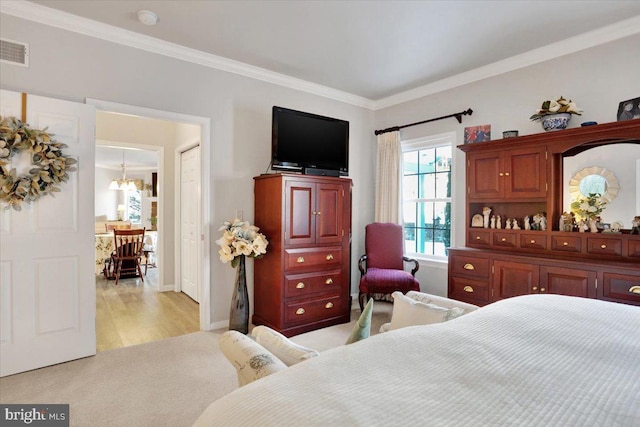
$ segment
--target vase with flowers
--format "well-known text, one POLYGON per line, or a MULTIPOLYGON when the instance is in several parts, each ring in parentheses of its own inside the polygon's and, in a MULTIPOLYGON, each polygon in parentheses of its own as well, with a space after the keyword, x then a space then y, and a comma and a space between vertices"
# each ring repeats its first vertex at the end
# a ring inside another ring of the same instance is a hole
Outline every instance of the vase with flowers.
POLYGON ((597 219, 604 210, 607 203, 601 198, 601 194, 595 193, 591 193, 586 197, 579 197, 571 203, 571 211, 588 227, 591 232, 598 232, 597 225, 597 219))
POLYGON ((529 118, 532 120, 540 120, 545 131, 560 130, 566 128, 572 115, 574 114, 581 115, 583 111, 571 100, 567 100, 562 96, 556 100, 547 100, 543 102, 539 110, 529 118))
POLYGON ((259 228, 237 218, 232 221, 225 221, 219 230, 223 232, 222 236, 216 242, 220 247, 218 253, 223 263, 230 262, 232 267, 236 268, 236 276, 230 311, 229 330, 236 330, 244 334, 248 334, 249 302, 246 282, 245 257, 260 258, 265 254, 268 242, 264 234, 258 232, 259 228))

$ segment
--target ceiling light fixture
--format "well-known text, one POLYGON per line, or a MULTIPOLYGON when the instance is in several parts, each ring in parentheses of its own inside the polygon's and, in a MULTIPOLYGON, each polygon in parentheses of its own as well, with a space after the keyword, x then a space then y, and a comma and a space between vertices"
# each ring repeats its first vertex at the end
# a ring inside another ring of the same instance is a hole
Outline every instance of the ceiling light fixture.
POLYGON ((158 22, 158 18, 157 14, 151 11, 147 10, 140 10, 137 12, 138 20, 145 25, 151 26, 154 25, 158 22))
POLYGON ((126 177, 125 151, 123 149, 123 162, 121 165, 122 170, 122 174, 121 178, 114 178, 111 182, 108 188, 111 190, 126 190, 133 191, 137 190, 134 180, 128 179, 126 177))

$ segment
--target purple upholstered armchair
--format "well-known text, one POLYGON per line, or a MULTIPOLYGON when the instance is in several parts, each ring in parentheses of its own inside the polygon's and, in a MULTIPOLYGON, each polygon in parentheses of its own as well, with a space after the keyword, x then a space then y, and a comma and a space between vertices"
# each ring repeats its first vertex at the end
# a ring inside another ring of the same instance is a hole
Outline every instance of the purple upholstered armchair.
POLYGON ((397 290, 403 293, 410 291, 420 291, 419 281, 414 277, 419 268, 418 261, 404 256, 403 251, 404 240, 402 225, 390 223, 373 223, 366 226, 365 231, 365 254, 360 258, 358 265, 361 275, 359 287, 359 303, 362 311, 366 299, 371 298, 371 294, 390 294, 397 290), (410 273, 404 270, 404 261, 414 263, 414 267, 410 273))

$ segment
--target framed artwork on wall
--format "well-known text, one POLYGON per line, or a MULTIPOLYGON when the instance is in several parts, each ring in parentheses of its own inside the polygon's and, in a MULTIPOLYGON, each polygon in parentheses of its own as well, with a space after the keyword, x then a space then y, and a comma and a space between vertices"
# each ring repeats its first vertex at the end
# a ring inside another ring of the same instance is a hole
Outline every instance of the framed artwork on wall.
POLYGON ((491 124, 488 125, 484 125, 468 127, 465 127, 464 132, 464 144, 477 143, 475 142, 491 141, 491 124))
POLYGON ((640 97, 620 102, 619 105, 617 115, 617 121, 621 121, 635 119, 640 118, 640 97))

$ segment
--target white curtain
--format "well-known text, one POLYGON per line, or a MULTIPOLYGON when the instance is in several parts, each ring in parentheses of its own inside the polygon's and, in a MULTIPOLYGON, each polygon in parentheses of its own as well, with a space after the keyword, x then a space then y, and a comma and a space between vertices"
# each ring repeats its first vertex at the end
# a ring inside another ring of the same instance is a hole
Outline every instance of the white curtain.
POLYGON ((377 222, 388 222, 401 224, 401 154, 400 135, 399 130, 378 135, 375 205, 374 220, 377 222))

